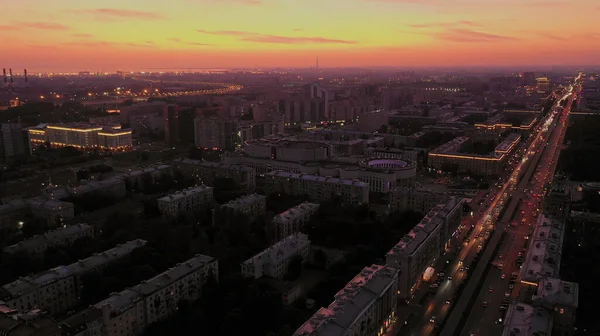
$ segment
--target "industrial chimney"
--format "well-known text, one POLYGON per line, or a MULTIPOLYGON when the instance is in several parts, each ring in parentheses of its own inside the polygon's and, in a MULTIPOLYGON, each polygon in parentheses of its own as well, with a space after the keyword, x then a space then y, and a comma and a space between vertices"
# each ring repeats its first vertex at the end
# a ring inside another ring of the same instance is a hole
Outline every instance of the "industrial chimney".
POLYGON ((12 69, 9 69, 10 83, 14 83, 13 75, 12 73, 12 69))
POLYGON ((27 84, 28 80, 27 69, 24 69, 24 79, 27 84))
POLYGON ((6 70, 7 69, 3 68, 3 77, 4 83, 7 83, 7 79, 6 70))

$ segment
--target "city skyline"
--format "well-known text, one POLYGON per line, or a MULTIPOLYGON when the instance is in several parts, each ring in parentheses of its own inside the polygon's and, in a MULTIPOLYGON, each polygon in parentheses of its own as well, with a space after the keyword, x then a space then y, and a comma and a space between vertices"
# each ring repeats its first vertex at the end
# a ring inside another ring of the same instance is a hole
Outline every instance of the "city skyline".
POLYGON ((0 56, 0 63, 7 68, 27 68, 34 71, 131 70, 156 67, 192 68, 311 67, 319 56, 319 67, 403 66, 493 66, 595 64, 600 51, 600 31, 588 24, 600 11, 600 6, 589 0, 526 1, 502 0, 480 2, 469 0, 441 1, 433 0, 350 0, 342 2, 307 0, 177 0, 167 3, 155 1, 133 1, 126 3, 110 0, 97 5, 68 0, 55 1, 50 5, 39 0, 24 0, 10 5, 7 17, 0 26, 0 38, 10 43, 10 49, 0 56), (565 18, 556 20, 557 11, 565 18))

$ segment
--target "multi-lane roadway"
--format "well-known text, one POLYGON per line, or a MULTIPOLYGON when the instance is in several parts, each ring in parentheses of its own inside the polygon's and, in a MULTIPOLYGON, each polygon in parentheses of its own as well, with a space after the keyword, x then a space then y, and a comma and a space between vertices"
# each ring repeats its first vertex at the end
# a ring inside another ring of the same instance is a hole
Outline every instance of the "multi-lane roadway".
MULTIPOLYGON (((543 151, 537 150, 546 146, 548 135, 554 128, 556 113, 550 112, 540 124, 538 131, 528 143, 527 149, 522 161, 516 164, 513 171, 505 181, 478 223, 474 234, 490 227, 496 228, 487 240, 479 262, 474 270, 470 270, 471 278, 455 304, 455 308, 448 317, 442 316, 445 321, 442 335, 452 335, 459 334, 464 322, 464 312, 484 306, 483 301, 480 306, 473 306, 472 296, 479 295, 480 290, 490 293, 490 288, 480 287, 479 280, 485 276, 487 265, 491 262, 497 246, 503 239, 504 231, 520 203, 520 193, 524 192, 529 179, 538 163, 543 151), (502 214, 502 218, 497 217, 502 214)), ((431 329, 425 327, 419 330, 413 335, 424 335, 431 334, 431 329)), ((473 250, 470 242, 462 253, 468 256, 473 250)), ((506 244, 514 244, 512 237, 509 233, 506 244)), ((437 315, 435 320, 430 320, 432 324, 440 319, 437 315)), ((505 279, 510 279, 511 272, 505 275, 505 279)), ((568 98, 570 94, 566 93, 562 98, 568 98)), ((478 239, 486 239, 485 235, 478 239)), ((464 262, 469 263, 468 257, 464 262)), ((496 290, 492 288, 492 293, 496 290)), ((492 305, 487 302, 487 306, 492 305)), ((504 273, 508 271, 503 269, 504 273)))
POLYGON ((507 211, 502 223, 506 228, 506 237, 494 262, 495 267, 491 268, 486 275, 483 284, 461 334, 468 335, 501 335, 503 328, 502 321, 508 304, 515 300, 526 300, 531 294, 528 287, 521 284, 519 276, 520 266, 524 259, 527 251, 528 241, 535 226, 537 217, 542 208, 542 201, 548 185, 552 180, 560 152, 560 148, 564 138, 571 101, 567 106, 555 119, 555 126, 536 148, 536 157, 513 196, 514 212, 507 211))
MULTIPOLYGON (((466 278, 468 273, 474 271, 469 269, 475 258, 481 255, 486 244, 493 232, 495 219, 499 216, 514 191, 519 178, 528 167, 530 162, 536 162, 536 149, 540 148, 543 139, 542 135, 547 132, 549 118, 552 118, 551 113, 545 120, 547 124, 542 123, 536 130, 537 134, 524 144, 519 150, 523 152, 523 159, 514 163, 512 173, 508 174, 503 183, 496 184, 486 195, 480 207, 478 202, 473 202, 476 215, 469 221, 463 222, 463 228, 455 240, 453 249, 457 253, 451 253, 441 257, 436 266, 437 276, 432 279, 430 283, 421 283, 412 297, 399 313, 399 323, 401 327, 396 330, 398 335, 430 335, 436 333, 441 322, 446 319, 451 306, 456 304, 456 292, 460 285, 466 278), (473 229, 469 230, 472 224, 473 229), (429 287, 433 284, 434 288, 429 287)), ((528 182, 528 178, 523 180, 528 182)))

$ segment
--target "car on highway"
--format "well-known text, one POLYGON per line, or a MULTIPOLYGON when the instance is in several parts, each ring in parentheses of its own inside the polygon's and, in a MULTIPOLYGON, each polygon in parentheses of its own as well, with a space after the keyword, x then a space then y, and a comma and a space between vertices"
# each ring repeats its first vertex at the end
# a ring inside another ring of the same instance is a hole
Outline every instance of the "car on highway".
POLYGON ((436 317, 434 316, 432 316, 429 321, 431 322, 429 323, 435 323, 436 321, 436 317))
POLYGON ((488 290, 490 293, 493 292, 493 287, 491 286, 489 286, 488 290))
POLYGON ((485 309, 486 307, 487 309, 488 303, 487 301, 483 301, 482 305, 485 309))
POLYGON ((503 281, 506 277, 505 273, 504 275, 503 273, 501 276, 501 279, 503 279, 503 281))

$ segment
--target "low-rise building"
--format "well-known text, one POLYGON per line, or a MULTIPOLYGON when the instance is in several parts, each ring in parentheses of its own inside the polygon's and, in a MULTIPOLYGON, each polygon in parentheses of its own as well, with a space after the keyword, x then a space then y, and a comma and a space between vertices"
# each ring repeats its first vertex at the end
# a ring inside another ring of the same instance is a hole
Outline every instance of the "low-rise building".
POLYGON ((287 273, 290 261, 295 257, 300 256, 305 262, 310 252, 310 247, 311 243, 306 234, 297 233, 289 236, 249 259, 241 264, 241 270, 243 276, 257 279, 266 276, 274 278, 281 278, 287 273))
POLYGON ((87 181, 79 185, 66 187, 68 193, 73 197, 81 196, 91 194, 95 194, 108 196, 119 199, 124 198, 126 194, 126 186, 124 181, 119 178, 114 177, 105 180, 93 181, 87 181))
POLYGON ((25 312, 10 308, 0 303, 0 335, 7 336, 61 336, 59 326, 46 312, 37 309, 31 310, 25 312))
POLYGON ((209 208, 214 201, 213 194, 213 188, 207 186, 201 185, 177 192, 161 198, 157 199, 159 209, 162 214, 168 216, 175 217, 181 214, 194 212, 209 208))
POLYGON ((418 156, 419 152, 415 149, 404 149, 384 147, 367 147, 364 152, 365 156, 382 158, 386 158, 406 160, 414 162, 418 161, 418 156))
POLYGON ((62 201, 52 200, 48 200, 42 197, 28 199, 27 203, 29 204, 32 213, 35 217, 44 219, 49 225, 54 225, 58 223, 62 223, 62 219, 69 219, 75 216, 73 203, 62 201))
POLYGON ((4 203, 0 205, 0 228, 5 229, 15 229, 21 227, 24 219, 31 213, 30 205, 24 200, 20 199, 16 199, 11 201, 4 203))
POLYGON ((553 335, 573 335, 576 316, 576 311, 578 307, 579 284, 554 278, 542 278, 538 285, 536 294, 532 297, 533 306, 538 307, 542 307, 552 314, 553 318, 553 335))
POLYGON ((527 304, 519 302, 515 302, 509 306, 504 321, 504 327, 502 336, 540 335, 552 335, 552 327, 553 325, 552 318, 548 311, 542 308, 537 308, 527 304))
POLYGON ((19 279, 9 284, 2 286, 0 300, 4 301, 10 308, 23 310, 43 309, 53 314, 63 313, 77 305, 81 296, 81 277, 90 272, 99 270, 116 261, 130 254, 136 249, 145 245, 146 241, 138 239, 118 246, 114 248, 88 258, 66 266, 59 266, 47 271, 19 279))
POLYGON ((255 219, 257 216, 264 215, 266 211, 266 196, 257 194, 250 194, 236 199, 231 201, 224 204, 220 207, 219 211, 231 211, 243 214, 247 216, 251 219, 255 219))
POLYGON ((546 277, 555 278, 559 278, 560 265, 565 225, 564 221, 553 217, 549 217, 545 215, 540 215, 537 220, 537 224, 530 239, 530 245, 524 263, 522 264, 520 274, 521 282, 529 285, 536 286, 541 279, 546 277))
POLYGON ((450 197, 446 202, 438 205, 429 211, 425 217, 386 254, 386 265, 399 270, 399 295, 402 297, 407 297, 411 294, 421 277, 428 267, 431 267, 436 259, 445 249, 450 239, 460 225, 462 216, 462 212, 463 198, 450 197))
POLYGON ((241 186, 250 191, 254 191, 256 184, 256 173, 255 169, 244 165, 221 163, 182 158, 174 161, 174 165, 178 168, 185 174, 193 176, 197 182, 210 186, 213 186, 213 181, 217 178, 229 178, 233 180, 241 186))
POLYGON ((296 330, 293 336, 318 336, 322 335, 333 336, 362 335, 383 335, 387 329, 393 322, 396 316, 398 277, 398 270, 385 266, 373 265, 365 268, 335 295, 335 300, 326 308, 319 309, 312 317, 296 330))
POLYGON ((302 230, 304 226, 319 209, 319 204, 314 203, 304 202, 277 215, 273 218, 272 222, 275 234, 278 240, 280 240, 302 230))
POLYGON ((279 172, 272 172, 265 175, 265 189, 270 193, 282 192, 291 195, 307 195, 311 201, 318 202, 323 202, 338 198, 343 202, 347 204, 365 204, 369 202, 369 185, 368 183, 347 179, 331 177, 324 177, 313 175, 295 173, 279 172))
POLYGON ((4 252, 8 254, 14 254, 20 252, 28 253, 31 257, 41 257, 48 248, 56 246, 70 245, 80 238, 89 237, 93 237, 94 233, 94 228, 87 224, 77 224, 50 231, 42 235, 37 235, 13 245, 4 248, 4 252))

